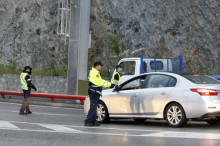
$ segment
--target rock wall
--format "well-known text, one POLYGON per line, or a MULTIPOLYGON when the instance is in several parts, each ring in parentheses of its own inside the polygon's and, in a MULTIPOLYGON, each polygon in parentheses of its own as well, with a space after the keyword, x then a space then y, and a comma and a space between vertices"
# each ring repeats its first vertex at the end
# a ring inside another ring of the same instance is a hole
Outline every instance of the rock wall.
MULTIPOLYGON (((180 55, 184 56, 184 63, 185 71, 200 72, 211 74, 214 73, 220 73, 220 63, 219 65, 220 57, 220 0, 138 0, 92 0, 92 7, 91 11, 92 19, 91 27, 96 40, 98 43, 94 49, 95 53, 98 46, 100 51, 103 47, 101 42, 105 41, 102 36, 99 35, 100 31, 100 28, 105 31, 113 33, 119 37, 121 45, 121 52, 120 57, 130 57, 139 56, 141 52, 147 57, 179 57, 180 55)), ((91 58, 98 57, 89 55, 91 58)), ((104 55, 107 52, 102 51, 104 55)), ((103 55, 99 57, 102 58, 103 55)))
MULTIPOLYGON (((43 76, 32 76, 32 80, 33 84, 37 87, 38 91, 36 92, 43 93, 49 93, 66 94, 67 92, 67 78, 63 77, 59 77, 43 76)), ((20 83, 20 79, 19 75, 3 74, 5 75, 0 75, 0 90, 18 91, 22 91, 21 87, 20 89, 21 84, 20 83)))
MULTIPOLYGON (((104 60, 107 67, 112 68, 119 59, 125 57, 134 57, 138 56, 142 53, 147 57, 175 57, 184 56, 184 71, 201 72, 211 74, 220 73, 220 5, 220 0, 91 0, 91 19, 92 49, 89 50, 89 61, 90 67, 94 60, 104 60), (115 54, 110 48, 108 37, 105 36, 110 33, 120 42, 120 52, 119 57, 115 58, 115 54)), ((64 45, 64 40, 56 34, 57 20, 57 10, 58 4, 56 0, 0 0, 0 64, 10 65, 10 60, 16 60, 16 64, 19 68, 29 64, 35 68, 44 68, 49 69, 67 64, 67 48, 69 47, 64 45)))
POLYGON ((10 61, 7 60, 16 61, 17 68, 20 68, 26 65, 30 65, 36 68, 43 68, 50 69, 67 63, 67 48, 69 47, 64 45, 64 41, 56 34, 57 24, 58 1, 54 0, 1 0, 0 3, 0 64, 10 65, 10 61))

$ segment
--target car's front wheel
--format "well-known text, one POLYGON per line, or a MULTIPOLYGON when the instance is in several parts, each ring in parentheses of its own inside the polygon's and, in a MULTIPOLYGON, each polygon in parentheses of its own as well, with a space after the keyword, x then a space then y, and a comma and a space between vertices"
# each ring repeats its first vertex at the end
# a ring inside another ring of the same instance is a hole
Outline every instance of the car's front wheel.
POLYGON ((220 124, 220 117, 219 117, 215 119, 206 120, 206 122, 210 125, 216 125, 220 124))
POLYGON ((172 127, 180 127, 184 126, 187 122, 187 121, 184 110, 183 109, 181 105, 177 103, 173 103, 171 104, 166 108, 165 113, 165 118, 168 125, 172 127))
POLYGON ((109 116, 107 108, 105 104, 101 101, 98 103, 97 110, 97 121, 101 123, 105 123, 109 121, 109 116))

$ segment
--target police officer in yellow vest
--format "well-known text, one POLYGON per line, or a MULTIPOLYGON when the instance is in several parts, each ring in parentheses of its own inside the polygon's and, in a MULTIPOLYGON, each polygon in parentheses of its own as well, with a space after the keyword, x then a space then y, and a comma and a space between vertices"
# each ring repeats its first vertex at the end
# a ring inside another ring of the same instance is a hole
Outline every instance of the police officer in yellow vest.
POLYGON ((115 85, 101 78, 99 70, 100 71, 102 68, 103 64, 99 61, 98 61, 94 63, 94 66, 90 71, 88 79, 89 79, 89 89, 90 105, 90 109, 88 113, 88 115, 85 121, 85 126, 100 126, 100 122, 99 124, 96 120, 97 116, 97 107, 102 90, 102 87, 106 88, 108 87, 113 88, 115 85))
POLYGON ((19 113, 20 115, 31 114, 32 112, 30 111, 29 104, 31 89, 32 88, 36 90, 34 91, 37 91, 36 87, 32 84, 31 80, 31 76, 32 68, 30 66, 26 66, 25 68, 24 66, 24 69, 20 76, 21 86, 22 90, 23 88, 24 96, 24 100, 22 105, 20 109, 20 113, 19 113))
POLYGON ((116 71, 113 75, 111 80, 111 84, 112 83, 116 85, 115 88, 118 88, 119 84, 120 86, 121 81, 121 77, 120 72, 124 71, 123 70, 123 67, 121 65, 117 65, 116 67, 116 71))

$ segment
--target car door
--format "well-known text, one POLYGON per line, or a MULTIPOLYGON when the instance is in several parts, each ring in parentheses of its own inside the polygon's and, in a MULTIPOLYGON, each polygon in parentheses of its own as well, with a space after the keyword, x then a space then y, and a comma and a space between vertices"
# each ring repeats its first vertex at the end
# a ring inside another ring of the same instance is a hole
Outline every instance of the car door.
POLYGON ((168 75, 158 74, 154 74, 147 77, 144 87, 146 89, 141 90, 139 94, 140 94, 140 101, 143 105, 145 108, 142 112, 142 114, 149 114, 154 115, 158 113, 162 107, 170 93, 174 90, 176 83, 176 79, 173 77, 168 75))
POLYGON ((119 89, 121 89, 117 92, 114 92, 111 96, 110 104, 111 108, 110 109, 110 113, 116 115, 136 115, 140 113, 139 106, 139 92, 141 87, 141 83, 143 76, 142 76, 130 80, 122 84, 119 89))

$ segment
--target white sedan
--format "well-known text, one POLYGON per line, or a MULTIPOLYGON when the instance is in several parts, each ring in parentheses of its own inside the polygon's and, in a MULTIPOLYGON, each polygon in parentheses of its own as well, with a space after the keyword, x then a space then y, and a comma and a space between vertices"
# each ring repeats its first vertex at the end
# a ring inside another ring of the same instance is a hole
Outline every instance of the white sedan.
MULTIPOLYGON (((165 119, 168 125, 175 127, 181 127, 185 125, 189 119, 192 120, 202 120, 206 121, 210 125, 218 124, 220 121, 220 81, 214 79, 205 75, 196 74, 188 73, 182 73, 178 74, 174 73, 158 72, 148 73, 137 76, 123 83, 119 87, 119 92, 112 89, 104 90, 103 95, 100 99, 97 110, 97 121, 102 122, 107 122, 113 118, 129 118, 133 119, 137 121, 143 121, 147 119, 165 119)), ((87 116, 90 104, 89 96, 88 96, 84 103, 84 111, 87 116)))

